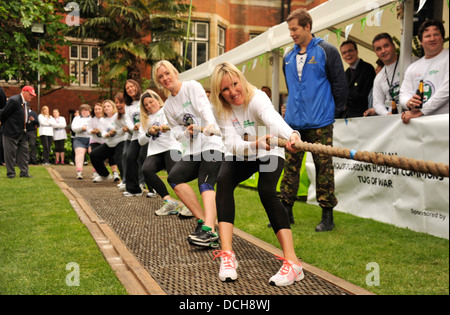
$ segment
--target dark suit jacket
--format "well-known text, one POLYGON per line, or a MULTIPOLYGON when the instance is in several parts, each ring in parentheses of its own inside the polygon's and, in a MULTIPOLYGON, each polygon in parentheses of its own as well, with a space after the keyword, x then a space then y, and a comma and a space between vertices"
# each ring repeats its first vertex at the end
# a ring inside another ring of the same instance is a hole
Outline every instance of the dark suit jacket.
POLYGON ((5 93, 2 87, 0 85, 0 110, 4 108, 6 105, 6 98, 7 98, 5 93))
POLYGON ((350 67, 346 71, 346 76, 349 88, 349 93, 347 97, 346 108, 346 117, 350 118, 353 117, 363 117, 364 112, 368 109, 368 96, 371 90, 372 90, 373 84, 376 74, 373 66, 366 62, 361 59, 357 67, 352 76, 350 67))
MULTIPOLYGON (((24 110, 22 104, 22 98, 20 94, 13 96, 9 98, 3 110, 1 118, 2 120, 2 134, 14 139, 19 139, 24 132, 25 121, 24 110)), ((27 108, 29 107, 27 103, 27 108)))

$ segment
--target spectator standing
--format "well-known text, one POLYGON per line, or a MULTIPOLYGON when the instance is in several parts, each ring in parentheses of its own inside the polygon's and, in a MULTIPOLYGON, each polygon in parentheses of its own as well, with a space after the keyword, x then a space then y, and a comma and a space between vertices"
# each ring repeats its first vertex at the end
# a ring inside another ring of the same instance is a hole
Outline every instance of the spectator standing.
MULTIPOLYGON (((289 94, 285 115, 285 121, 295 130, 300 132, 302 140, 311 143, 319 143, 325 145, 333 145, 333 126, 335 118, 342 115, 348 90, 348 85, 346 80, 341 58, 337 49, 319 38, 315 38, 311 31, 313 21, 308 12, 302 8, 293 12, 287 19, 291 36, 295 43, 294 47, 284 58, 284 71, 289 94)), ((316 228, 316 232, 329 231, 334 228, 333 209, 338 203, 334 193, 335 189, 333 161, 331 156, 322 154, 313 154, 316 171, 316 184, 317 200, 322 209, 322 220, 316 228)), ((303 158, 305 152, 297 152, 292 162, 296 163, 286 175, 291 177, 298 176, 303 158)), ((297 196, 298 187, 291 189, 296 193, 285 197, 288 204, 294 204, 297 196)))
POLYGON ((25 86, 20 94, 15 95, 8 99, 6 105, 3 109, 1 116, 1 120, 3 131, 2 135, 4 151, 4 156, 6 164, 8 178, 15 178, 16 175, 15 168, 16 163, 20 170, 20 177, 32 177, 29 173, 28 163, 29 159, 29 149, 26 134, 26 124, 28 120, 28 108, 30 103, 36 95, 34 88, 30 86, 25 86))
POLYGON ((64 165, 65 155, 65 141, 67 138, 66 125, 66 120, 62 115, 61 117, 58 109, 53 109, 53 117, 54 121, 53 128, 53 138, 55 146, 55 164, 57 165, 59 164, 64 165))
POLYGON ((397 54, 396 49, 392 37, 387 33, 381 33, 374 37, 372 45, 376 55, 384 64, 383 68, 377 75, 374 82, 373 93, 373 106, 377 114, 381 116, 392 114, 392 103, 394 100, 397 106, 399 102, 401 72, 399 66, 399 57, 397 54))
POLYGON ((400 103, 406 111, 402 113, 402 119, 405 124, 409 124, 410 120, 425 115, 449 114, 449 50, 444 48, 445 30, 442 21, 431 20, 427 20, 420 27, 418 33, 419 40, 424 51, 424 57, 410 65, 406 71, 400 92, 400 103), (421 79, 424 83, 423 99, 416 93, 421 79))
POLYGON ((372 89, 375 76, 376 76, 375 71, 373 66, 361 59, 359 57, 357 45, 354 41, 348 40, 341 44, 340 50, 344 61, 350 66, 346 71, 346 77, 348 84, 349 90, 346 103, 346 118, 359 117, 363 117, 365 112, 368 108, 368 96, 372 89))
POLYGON ((0 166, 4 165, 4 158, 3 149, 2 136, 1 117, 1 113, 3 109, 6 105, 7 98, 5 93, 2 87, 0 85, 0 166))
POLYGON ((44 166, 49 166, 50 162, 49 158, 50 156, 50 152, 53 140, 53 128, 54 120, 52 116, 50 116, 49 110, 49 106, 43 106, 40 115, 38 116, 39 120, 39 135, 42 143, 43 149, 42 157, 43 161, 42 162, 44 166))
POLYGON ((29 160, 29 164, 37 165, 38 164, 37 153, 36 143, 37 139, 37 130, 39 126, 39 121, 37 113, 32 110, 30 105, 30 108, 28 109, 28 113, 27 132, 27 139, 29 146, 29 152, 30 156, 29 160))

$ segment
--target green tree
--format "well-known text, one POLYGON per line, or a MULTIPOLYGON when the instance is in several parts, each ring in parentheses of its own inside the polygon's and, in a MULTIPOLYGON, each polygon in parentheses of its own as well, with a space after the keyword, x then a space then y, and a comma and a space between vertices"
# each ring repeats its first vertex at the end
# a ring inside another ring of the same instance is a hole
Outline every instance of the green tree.
POLYGON ((173 42, 183 37, 185 33, 185 24, 180 16, 187 11, 188 6, 177 0, 102 0, 98 6, 98 0, 82 0, 77 2, 80 8, 81 18, 80 26, 70 28, 68 34, 77 38, 88 38, 98 40, 101 54, 91 62, 90 66, 98 65, 102 69, 104 84, 110 85, 115 80, 122 81, 124 76, 142 82, 141 65, 151 65, 162 59, 168 59, 179 65, 179 54, 173 50, 173 42))
POLYGON ((49 92, 54 85, 69 81, 69 77, 64 73, 62 66, 68 62, 61 54, 60 47, 68 45, 62 32, 68 27, 61 18, 64 8, 63 3, 57 0, 37 1, 33 0, 7 1, 1 0, 0 5, 0 79, 7 81, 16 80, 23 84, 37 85, 39 71, 43 87, 49 92), (43 23, 47 29, 44 36, 38 37, 30 31, 32 23, 43 23), (40 61, 38 61, 38 43, 40 39, 40 61))

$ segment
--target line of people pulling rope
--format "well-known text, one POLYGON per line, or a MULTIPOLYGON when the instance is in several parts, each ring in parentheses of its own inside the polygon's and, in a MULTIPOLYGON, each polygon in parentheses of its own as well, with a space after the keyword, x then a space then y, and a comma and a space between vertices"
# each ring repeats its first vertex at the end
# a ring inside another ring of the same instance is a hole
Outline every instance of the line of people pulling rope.
MULTIPOLYGON (((180 214, 186 216, 194 216, 197 220, 196 226, 188 237, 189 244, 217 249, 219 245, 219 234, 215 227, 218 220, 221 249, 214 251, 214 259, 221 257, 219 277, 222 281, 232 281, 237 279, 238 262, 232 247, 233 229, 235 214, 234 191, 238 184, 252 176, 256 172, 260 173, 258 192, 272 227, 282 247, 284 257, 276 257, 283 261, 283 266, 269 281, 272 285, 283 286, 304 279, 303 270, 294 250, 292 234, 288 214, 277 194, 276 187, 284 166, 285 149, 266 143, 272 135, 288 140, 287 149, 296 152, 291 145, 300 140, 300 134, 289 126, 275 109, 267 95, 250 84, 239 69, 228 62, 218 66, 212 78, 211 99, 197 81, 181 82, 175 67, 169 61, 162 61, 153 67, 156 84, 166 93, 166 102, 152 89, 141 92, 139 84, 133 80, 126 81, 124 92, 116 95, 115 100, 106 100, 102 103, 105 116, 100 121, 98 133, 106 142, 94 149, 90 155, 92 164, 97 174, 92 181, 97 182, 114 179, 105 165, 107 159, 110 165, 117 165, 122 179, 119 188, 124 189, 123 196, 127 197, 142 196, 143 190, 139 183, 140 171, 150 192, 160 196, 164 202, 162 208, 155 211, 156 215, 180 214), (180 200, 171 197, 165 183, 157 174, 164 169, 168 174, 167 181, 180 200), (189 183, 197 179, 203 207, 189 183), (262 134, 265 129, 265 135, 251 141, 246 141, 244 136, 262 134), (210 99, 215 101, 211 107, 210 99)), ((76 156, 81 155, 80 161, 84 157, 87 140, 77 140, 82 133, 89 135, 89 109, 81 105, 79 118, 74 119, 72 128, 77 135, 74 142, 76 156)), ((82 172, 77 165, 77 177, 82 172)))
MULTIPOLYGON (((335 47, 312 35, 312 19, 306 10, 297 10, 286 19, 295 44, 294 49, 285 56, 283 68, 289 92, 285 121, 275 109, 267 95, 250 84, 239 69, 227 62, 217 65, 211 79, 211 94, 209 99, 200 83, 194 81, 180 82, 178 70, 169 62, 164 60, 153 66, 153 77, 158 88, 164 91, 167 99, 164 103, 158 94, 151 90, 142 91, 133 79, 126 82, 122 101, 119 94, 116 102, 104 101, 104 107, 107 117, 103 119, 102 136, 106 138, 106 143, 92 152, 91 159, 98 176, 93 181, 101 181, 112 177, 104 165, 106 159, 117 162, 127 198, 142 195, 140 177, 145 179, 148 189, 164 198, 164 206, 155 213, 161 215, 184 211, 197 217, 197 226, 188 237, 189 245, 219 248, 219 235, 216 229, 216 219, 220 233, 220 250, 214 251, 214 259, 220 258, 219 278, 223 281, 233 281, 237 279, 238 262, 233 247, 233 228, 235 213, 234 191, 238 184, 259 172, 258 191, 261 202, 283 251, 282 267, 268 282, 274 286, 287 286, 304 278, 302 266, 295 253, 288 205, 292 209, 292 193, 286 193, 279 198, 276 189, 287 156, 290 166, 302 161, 304 152, 294 144, 301 142, 299 130, 304 141, 332 147, 334 119, 344 107, 348 92, 348 88, 340 55, 335 47), (171 198, 167 188, 157 173, 165 168, 168 174, 167 181, 179 199, 171 198), (203 207, 188 182, 197 180, 203 207), (285 148, 270 144, 273 136, 287 141, 285 148), (124 142, 124 149, 112 149, 124 142)), ((312 151, 316 172, 317 201, 322 209, 322 220, 316 228, 318 232, 334 229, 333 210, 336 204, 332 155, 312 151)), ((359 154, 352 151, 349 158, 356 158, 359 154)), ((298 186, 298 182, 287 184, 291 187, 298 186)), ((74 121, 74 132, 77 127, 78 122, 74 121)), ((428 26, 430 32, 439 33, 428 26)), ((411 114, 418 112, 412 107, 411 114)), ((86 132, 84 127, 76 130, 86 132)))

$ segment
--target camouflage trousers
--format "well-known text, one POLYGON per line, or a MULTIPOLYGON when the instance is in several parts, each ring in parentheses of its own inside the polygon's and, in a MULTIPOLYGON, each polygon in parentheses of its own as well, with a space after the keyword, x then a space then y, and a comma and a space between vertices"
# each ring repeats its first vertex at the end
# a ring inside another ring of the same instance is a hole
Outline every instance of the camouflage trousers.
MULTIPOLYGON (((313 154, 313 158, 316 172, 316 191, 317 201, 322 208, 334 208, 338 202, 335 196, 335 186, 333 162, 331 156, 322 154, 313 154)), ((284 175, 282 179, 280 188, 281 194, 281 200, 289 205, 293 205, 296 199, 299 188, 301 166, 305 152, 293 153, 286 151, 286 158, 284 168, 284 175)), ((332 145, 333 141, 333 124, 322 128, 306 130, 300 130, 302 141, 312 143, 319 143, 325 145, 332 145)))

